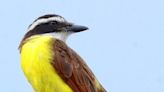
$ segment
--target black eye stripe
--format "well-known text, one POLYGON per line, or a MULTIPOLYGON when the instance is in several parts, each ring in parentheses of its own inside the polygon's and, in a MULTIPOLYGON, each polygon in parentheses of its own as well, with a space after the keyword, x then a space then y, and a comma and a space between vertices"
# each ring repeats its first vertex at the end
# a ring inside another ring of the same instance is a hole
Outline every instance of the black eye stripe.
POLYGON ((56 21, 52 21, 48 23, 51 25, 56 25, 60 22, 56 21))

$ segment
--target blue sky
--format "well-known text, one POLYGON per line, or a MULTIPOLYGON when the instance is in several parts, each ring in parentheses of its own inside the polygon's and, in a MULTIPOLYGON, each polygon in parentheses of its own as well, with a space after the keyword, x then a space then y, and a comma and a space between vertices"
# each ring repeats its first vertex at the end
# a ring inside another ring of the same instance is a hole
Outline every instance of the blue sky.
POLYGON ((164 0, 25 0, 0 0, 0 21, 1 28, 0 35, 0 41, 1 45, 0 52, 0 92, 33 92, 33 91, 23 74, 20 66, 18 46, 20 41, 25 33, 28 26, 30 24, 39 16, 50 13, 53 13, 61 15, 69 21, 79 24, 87 26, 90 28, 88 31, 73 35, 67 41, 68 45, 80 54, 91 68, 99 80, 109 92, 164 92, 164 11, 164 0))

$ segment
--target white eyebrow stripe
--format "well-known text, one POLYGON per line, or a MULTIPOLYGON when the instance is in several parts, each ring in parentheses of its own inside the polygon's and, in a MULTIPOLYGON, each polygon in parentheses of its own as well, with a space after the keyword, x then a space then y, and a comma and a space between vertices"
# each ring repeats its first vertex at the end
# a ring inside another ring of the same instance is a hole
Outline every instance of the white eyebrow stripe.
POLYGON ((65 19, 61 17, 50 17, 52 18, 47 18, 39 19, 32 24, 28 29, 28 31, 32 30, 38 25, 42 23, 46 23, 50 21, 56 21, 61 22, 65 22, 65 19))

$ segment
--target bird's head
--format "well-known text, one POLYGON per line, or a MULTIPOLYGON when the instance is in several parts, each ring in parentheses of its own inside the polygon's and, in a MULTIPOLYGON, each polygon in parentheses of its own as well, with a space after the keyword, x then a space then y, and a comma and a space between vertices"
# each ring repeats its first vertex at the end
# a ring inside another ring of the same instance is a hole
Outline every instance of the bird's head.
POLYGON ((61 16, 53 14, 48 14, 50 15, 45 15, 38 18, 29 26, 28 31, 25 36, 25 38, 28 38, 34 35, 53 35, 54 38, 55 36, 55 38, 60 40, 65 41, 70 34, 83 31, 88 29, 87 27, 73 24, 73 23, 68 22, 61 16))

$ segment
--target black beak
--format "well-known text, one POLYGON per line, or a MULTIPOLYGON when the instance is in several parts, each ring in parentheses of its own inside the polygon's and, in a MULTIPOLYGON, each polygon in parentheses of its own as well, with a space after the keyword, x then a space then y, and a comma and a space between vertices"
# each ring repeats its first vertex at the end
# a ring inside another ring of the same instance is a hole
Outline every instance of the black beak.
POLYGON ((88 29, 89 28, 84 26, 78 25, 74 25, 70 26, 67 30, 67 31, 74 32, 80 32, 88 29))

